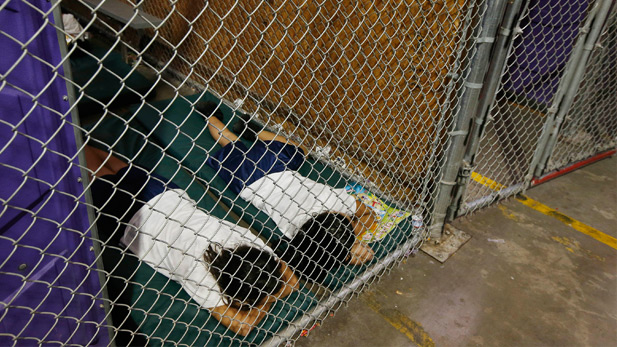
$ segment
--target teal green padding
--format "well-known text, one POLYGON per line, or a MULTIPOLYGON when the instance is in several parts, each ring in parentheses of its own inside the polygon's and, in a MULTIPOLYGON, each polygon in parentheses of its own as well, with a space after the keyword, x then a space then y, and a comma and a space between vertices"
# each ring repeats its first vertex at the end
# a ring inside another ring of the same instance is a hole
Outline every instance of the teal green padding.
POLYGON ((374 259, 370 262, 366 263, 362 265, 341 267, 334 272, 329 274, 325 282, 331 290, 335 290, 339 289, 354 278, 366 270, 367 267, 375 263, 386 256, 397 248, 411 238, 410 231, 412 227, 411 222, 406 219, 400 222, 398 226, 391 231, 386 237, 379 241, 370 244, 371 248, 375 251, 374 259))
MULTIPOLYGON (((405 219, 398 224, 386 237, 379 241, 369 244, 375 253, 373 261, 357 266, 351 266, 341 267, 334 272, 330 273, 325 281, 324 281, 331 290, 335 290, 340 288, 358 275, 365 271, 368 267, 386 256, 413 236, 410 232, 413 230, 410 220, 405 219)), ((302 175, 320 183, 327 184, 336 188, 343 188, 348 184, 352 183, 339 172, 327 165, 318 161, 307 159, 301 168, 298 170, 302 175)), ((383 201, 389 206, 399 208, 392 202, 382 198, 383 201)))
MULTIPOLYGON (((122 247, 118 245, 104 245, 102 253, 105 270, 110 273, 107 289, 110 297, 115 303, 112 307, 112 317, 119 330, 116 342, 121 345, 145 344, 146 338, 149 345, 175 344, 200 345, 226 345, 259 344, 302 315, 307 310, 316 305, 317 301, 313 293, 303 288, 282 300, 278 300, 261 323, 245 338, 232 333, 211 316, 208 310, 201 309, 181 288, 179 284, 160 274, 129 252, 123 252, 122 247)), ((121 118, 111 117, 92 127, 88 144, 107 150, 112 149, 114 153, 141 167, 148 169, 161 176, 168 178, 187 192, 198 204, 200 208, 219 218, 235 222, 206 192, 206 187, 190 173, 181 167, 177 160, 167 155, 161 147, 148 141, 147 133, 139 125, 121 118)))
MULTIPOLYGON (((182 166, 188 168, 208 184, 209 188, 225 202, 235 212, 262 236, 275 243, 282 235, 270 217, 229 190, 226 183, 216 175, 216 171, 205 163, 209 153, 217 151, 220 147, 209 134, 206 119, 192 107, 200 99, 220 103, 219 99, 206 92, 201 98, 197 95, 176 98, 133 107, 130 113, 143 128, 147 129, 154 142, 164 148, 166 153, 178 160, 182 166)), ((315 181, 342 189, 349 182, 342 174, 331 167, 320 162, 308 158, 298 171, 303 175, 315 181)), ((375 261, 382 258, 409 238, 408 232, 412 230, 410 223, 404 221, 384 239, 371 245, 376 254, 375 261)), ((374 262, 358 266, 351 266, 340 268, 327 279, 323 284, 332 289, 339 288, 374 262)), ((223 121, 228 128, 232 128, 234 123, 238 121, 237 112, 221 103, 220 109, 224 117, 223 121)))
MULTIPOLYGON (((207 184, 210 190, 214 193, 242 219, 259 232, 261 236, 272 243, 276 243, 282 235, 270 217, 228 189, 228 183, 222 180, 214 169, 205 163, 209 155, 221 148, 209 134, 206 121, 202 115, 191 107, 198 99, 197 95, 186 97, 178 97, 173 100, 165 100, 152 103, 134 106, 129 113, 135 117, 135 122, 148 131, 153 141, 162 147, 168 155, 178 160, 181 166, 186 168, 207 184)), ((234 111, 222 104, 220 108, 225 116, 225 120, 232 119, 235 123, 234 111)), ((212 94, 207 94, 200 99, 220 102, 212 94)), ((228 122, 230 127, 232 122, 228 122)))
MULTIPOLYGON (((210 153, 214 153, 221 148, 208 132, 207 123, 204 117, 192 107, 198 100, 220 102, 213 94, 206 93, 200 99, 198 95, 177 98, 132 107, 130 113, 143 128, 148 129, 155 142, 165 149, 166 153, 173 157, 207 183, 210 189, 217 195, 236 213, 263 237, 274 243, 283 235, 269 216, 248 202, 240 198, 228 189, 228 183, 219 178, 216 171, 205 163, 210 153)), ((330 167, 319 162, 308 159, 298 171, 305 176, 321 183, 328 184, 337 188, 343 188, 347 181, 341 174, 330 167)), ((238 121, 237 112, 222 103, 220 109, 224 116, 223 120, 229 129, 238 121)))
POLYGON ((137 322, 143 322, 139 328, 139 332, 148 332, 150 340, 149 345, 176 344, 202 346, 222 346, 246 344, 260 344, 287 325, 286 322, 293 321, 302 316, 304 310, 314 306, 317 302, 312 293, 303 287, 282 300, 278 300, 269 311, 267 317, 246 337, 237 336, 231 333, 205 310, 199 308, 181 288, 178 284, 157 273, 150 267, 142 266, 133 278, 136 282, 147 284, 143 288, 138 285, 132 287, 133 308, 137 308, 133 314, 137 322))
POLYGON ((133 102, 139 100, 140 96, 144 96, 154 85, 132 67, 124 62, 121 54, 104 47, 93 46, 87 50, 91 55, 84 53, 77 55, 73 54, 70 59, 73 81, 80 87, 86 86, 83 91, 85 95, 78 103, 80 110, 92 112, 91 107, 101 108, 100 103, 104 104, 120 102, 133 102))
POLYGON ((186 345, 209 346, 252 344, 260 344, 291 322, 302 316, 304 312, 317 304, 317 300, 311 292, 304 288, 291 294, 283 300, 278 300, 258 326, 246 337, 235 335, 223 326, 206 310, 200 308, 178 284, 159 273, 130 253, 126 253, 115 247, 105 247, 103 254, 105 269, 111 274, 107 287, 110 299, 114 302, 112 309, 112 317, 121 334, 115 342, 120 345, 140 345, 147 339, 148 345, 179 344, 186 345), (130 313, 130 320, 126 319, 130 313))
POLYGON ((302 166, 297 171, 304 176, 309 178, 312 180, 320 183, 329 185, 335 188, 343 188, 347 185, 349 181, 339 172, 333 169, 333 168, 318 161, 307 158, 302 166))

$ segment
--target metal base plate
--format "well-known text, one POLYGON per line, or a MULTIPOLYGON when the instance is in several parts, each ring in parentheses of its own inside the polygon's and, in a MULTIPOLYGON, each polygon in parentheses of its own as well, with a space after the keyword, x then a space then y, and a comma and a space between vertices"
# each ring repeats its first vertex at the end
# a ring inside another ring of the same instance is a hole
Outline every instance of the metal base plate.
POLYGON ((444 234, 439 243, 436 244, 433 240, 426 241, 421 248, 421 250, 438 261, 443 263, 453 254, 467 242, 471 239, 471 235, 468 234, 447 224, 446 223, 444 234))

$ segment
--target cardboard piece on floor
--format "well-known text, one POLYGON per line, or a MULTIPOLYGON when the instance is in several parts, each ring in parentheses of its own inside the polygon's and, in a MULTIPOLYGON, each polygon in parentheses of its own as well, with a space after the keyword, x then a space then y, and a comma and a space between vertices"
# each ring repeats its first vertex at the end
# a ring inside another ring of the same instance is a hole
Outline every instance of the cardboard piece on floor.
POLYGON ((471 239, 471 235, 468 234, 447 224, 446 224, 443 236, 439 244, 435 244, 432 240, 425 242, 421 248, 421 250, 438 261, 443 263, 453 254, 467 242, 471 239))

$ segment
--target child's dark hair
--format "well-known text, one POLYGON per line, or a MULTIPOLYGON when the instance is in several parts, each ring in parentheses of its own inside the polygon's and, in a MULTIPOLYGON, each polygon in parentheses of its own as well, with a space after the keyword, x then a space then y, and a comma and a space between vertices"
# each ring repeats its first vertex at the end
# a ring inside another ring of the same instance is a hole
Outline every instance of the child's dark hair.
POLYGON ((350 255, 350 251, 355 239, 353 232, 353 226, 348 218, 341 214, 326 212, 313 217, 303 225, 288 245, 281 257, 289 265, 302 277, 318 283, 323 283, 329 270, 347 263, 350 255))
POLYGON ((238 309, 245 310, 259 303, 268 295, 272 295, 280 291, 283 285, 281 277, 281 264, 270 252, 246 245, 241 245, 232 250, 223 248, 219 253, 211 246, 205 251, 204 258, 210 265, 210 270, 216 279, 227 304, 238 309))
POLYGON ((201 113, 206 117, 214 116, 223 122, 224 118, 223 113, 222 114, 221 108, 218 103, 210 101, 200 101, 195 105, 195 109, 201 113))

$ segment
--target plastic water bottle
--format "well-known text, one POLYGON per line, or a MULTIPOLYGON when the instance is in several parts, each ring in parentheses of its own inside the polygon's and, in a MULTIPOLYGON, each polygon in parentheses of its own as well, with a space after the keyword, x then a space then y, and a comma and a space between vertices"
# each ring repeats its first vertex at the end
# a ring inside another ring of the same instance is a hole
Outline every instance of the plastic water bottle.
POLYGON ((423 218, 420 210, 415 210, 412 216, 412 224, 413 228, 417 229, 423 227, 423 218))

